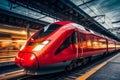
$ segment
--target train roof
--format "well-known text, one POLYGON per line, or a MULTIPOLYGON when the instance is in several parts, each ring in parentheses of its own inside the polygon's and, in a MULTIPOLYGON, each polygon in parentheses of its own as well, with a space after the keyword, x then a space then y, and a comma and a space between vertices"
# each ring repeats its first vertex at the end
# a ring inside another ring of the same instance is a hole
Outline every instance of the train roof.
POLYGON ((73 22, 69 21, 58 21, 60 22, 55 22, 52 24, 57 24, 62 25, 62 26, 73 22))
POLYGON ((73 22, 69 21, 58 21, 60 22, 55 22, 52 24, 58 24, 62 26, 65 25, 69 24, 67 25, 72 25, 83 32, 87 34, 91 34, 94 35, 108 39, 113 41, 117 42, 117 41, 107 37, 103 35, 96 32, 94 32, 94 31, 84 27, 83 26, 73 22))

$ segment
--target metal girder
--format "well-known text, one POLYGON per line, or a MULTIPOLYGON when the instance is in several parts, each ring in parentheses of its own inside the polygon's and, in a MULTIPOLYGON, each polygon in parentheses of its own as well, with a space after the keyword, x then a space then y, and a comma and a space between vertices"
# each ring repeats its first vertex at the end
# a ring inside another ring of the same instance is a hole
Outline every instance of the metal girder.
MULTIPOLYGON (((106 36, 116 40, 119 41, 120 41, 120 39, 109 31, 97 22, 95 20, 89 21, 86 20, 86 21, 91 23, 92 24, 88 26, 84 25, 84 26, 88 27, 88 28, 93 30, 106 36)), ((62 2, 70 7, 80 14, 83 14, 81 15, 85 17, 83 18, 91 18, 89 15, 84 12, 79 8, 71 2, 69 1, 61 0, 62 2)))
MULTIPOLYGON (((59 19, 60 20, 62 18, 56 17, 57 14, 59 13, 56 14, 55 12, 53 12, 54 11, 46 7, 43 6, 38 6, 38 5, 37 6, 35 2, 36 0, 7 0, 10 1, 12 3, 19 5, 23 7, 44 15, 51 17, 51 18, 59 19), (52 16, 55 15, 55 16, 52 16), (31 7, 31 6, 33 6, 31 7), (49 10, 48 9, 49 9, 49 10)), ((40 0, 42 4, 42 2, 46 1, 46 0, 40 0)), ((51 0, 51 1, 54 1, 54 0, 51 0)), ((62 15, 60 17, 62 17, 62 15)), ((47 1, 50 2, 50 1, 47 1)), ((39 0, 38 0, 39 1, 39 0)))
POLYGON ((82 6, 84 5, 92 2, 96 0, 90 0, 88 1, 87 1, 82 4, 78 5, 79 6, 77 7, 82 6))
POLYGON ((115 28, 110 28, 107 30, 116 31, 120 30, 120 27, 113 27, 115 28))
POLYGON ((99 18, 104 17, 106 16, 104 15, 98 15, 96 16, 92 16, 92 18, 94 18, 101 17, 99 18))
POLYGON ((112 22, 113 24, 118 23, 120 23, 120 20, 112 22))
POLYGON ((6 23, 11 24, 16 26, 21 26, 22 24, 22 26, 26 24, 26 23, 30 23, 31 25, 30 29, 31 28, 35 29, 39 29, 39 28, 49 24, 51 24, 40 20, 35 19, 25 16, 11 12, 6 10, 0 9, 0 16, 3 18, 7 17, 7 20, 4 19, 3 21, 2 19, 0 20, 2 23, 6 23), (38 28, 34 27, 36 26, 40 26, 38 28), (13 20, 8 20, 11 19, 13 20), (17 23, 18 20, 18 25, 17 23), (21 23, 19 22, 22 21, 21 23), (5 21, 4 22, 4 20, 5 20, 5 21), (21 25, 19 25, 19 24, 20 24, 21 25))
POLYGON ((105 28, 97 22, 95 20, 82 10, 69 0, 8 0, 10 1, 17 4, 27 8, 29 9, 33 9, 35 11, 48 15, 52 17, 56 17, 62 20, 69 20, 77 23, 95 31, 109 37, 118 41, 120 41, 120 39, 105 28))

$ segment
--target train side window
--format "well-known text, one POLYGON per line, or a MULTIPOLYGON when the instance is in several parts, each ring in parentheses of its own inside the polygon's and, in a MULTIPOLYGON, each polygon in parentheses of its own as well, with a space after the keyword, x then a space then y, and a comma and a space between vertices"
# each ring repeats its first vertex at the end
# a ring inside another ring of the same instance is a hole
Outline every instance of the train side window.
POLYGON ((99 48, 98 47, 98 40, 96 36, 94 36, 93 43, 93 47, 99 48))
POLYGON ((77 32, 73 32, 71 36, 71 40, 72 40, 71 44, 73 44, 77 42, 76 40, 77 32))
POLYGON ((80 46, 82 46, 82 34, 80 32, 80 46))
POLYGON ((87 45, 87 36, 86 38, 87 35, 86 34, 82 34, 81 38, 82 36, 81 41, 81 45, 82 47, 86 47, 87 45))
POLYGON ((60 52, 66 48, 70 46, 70 44, 72 44, 76 43, 76 40, 75 33, 76 32, 72 33, 72 35, 67 38, 60 46, 55 53, 56 56, 59 52, 60 52))

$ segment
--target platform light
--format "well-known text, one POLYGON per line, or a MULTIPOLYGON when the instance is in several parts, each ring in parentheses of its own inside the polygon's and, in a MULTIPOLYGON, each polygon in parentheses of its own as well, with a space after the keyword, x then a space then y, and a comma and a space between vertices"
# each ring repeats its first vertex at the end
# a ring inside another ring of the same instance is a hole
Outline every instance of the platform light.
POLYGON ((32 50, 35 51, 39 51, 44 47, 51 41, 47 40, 45 41, 44 41, 39 45, 38 45, 32 50))
POLYGON ((21 32, 20 30, 20 33, 26 35, 27 34, 26 31, 22 30, 21 32))
POLYGON ((26 32, 22 30, 23 31, 19 30, 19 31, 14 30, 4 29, 0 28, 1 33, 2 32, 5 32, 15 34, 26 35, 26 32))

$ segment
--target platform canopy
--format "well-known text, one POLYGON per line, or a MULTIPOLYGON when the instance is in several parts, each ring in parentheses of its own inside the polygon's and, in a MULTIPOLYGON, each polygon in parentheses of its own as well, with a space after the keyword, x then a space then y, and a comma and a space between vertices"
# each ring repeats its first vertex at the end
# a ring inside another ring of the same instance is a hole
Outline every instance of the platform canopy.
POLYGON ((81 9, 86 12, 86 13, 92 17, 98 22, 111 32, 120 37, 120 0, 70 0, 81 9))
POLYGON ((120 31, 117 30, 120 30, 119 24, 120 24, 119 10, 120 6, 120 1, 118 0, 0 0, 0 13, 1 21, 6 24, 6 23, 11 24, 16 23, 13 25, 18 24, 20 24, 17 26, 27 25, 25 24, 31 23, 32 27, 30 28, 38 29, 50 23, 57 21, 65 20, 69 20, 77 23, 84 26, 84 27, 89 28, 99 33, 109 37, 118 41, 120 41, 120 31), (9 20, 10 21, 6 22, 8 19, 9 16, 9 20), (7 14, 7 19, 6 17, 7 14))

